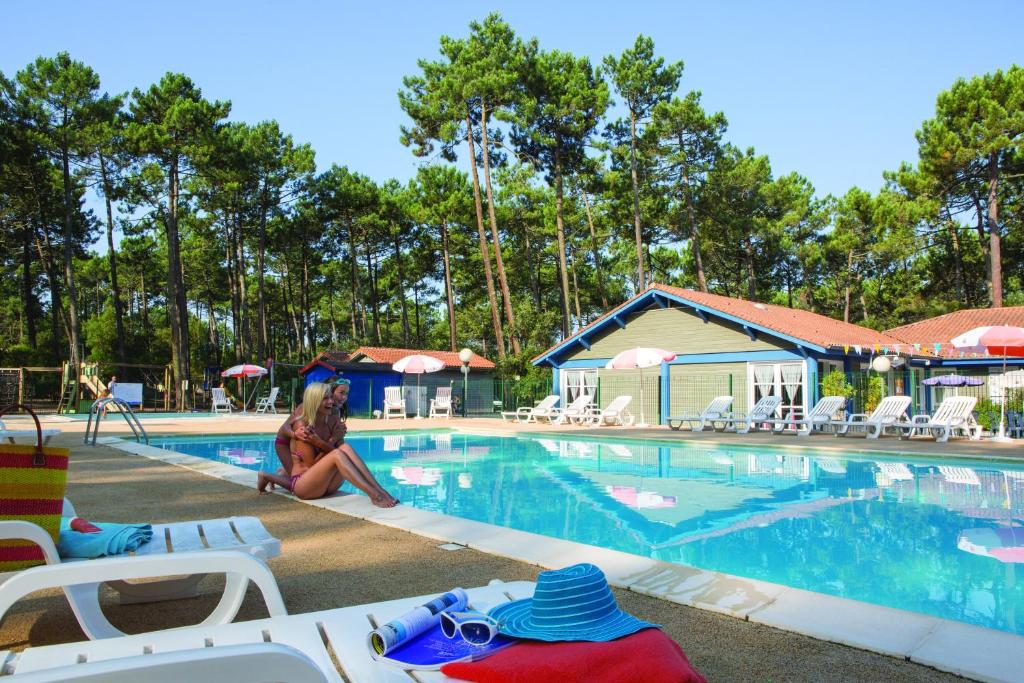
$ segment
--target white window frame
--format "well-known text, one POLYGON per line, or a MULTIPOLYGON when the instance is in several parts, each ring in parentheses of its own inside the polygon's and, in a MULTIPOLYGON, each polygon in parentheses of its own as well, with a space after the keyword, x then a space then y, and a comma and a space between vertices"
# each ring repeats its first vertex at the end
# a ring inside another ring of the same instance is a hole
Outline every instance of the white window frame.
POLYGON ((580 394, 580 388, 590 388, 592 397, 596 393, 598 378, 598 368, 577 368, 575 369, 563 369, 560 373, 560 387, 561 405, 566 406, 580 394))
POLYGON ((796 408, 801 416, 806 415, 808 408, 807 404, 808 398, 807 365, 802 361, 787 361, 785 362, 747 362, 747 400, 748 410, 755 405, 755 367, 771 367, 773 375, 772 394, 781 398, 783 402, 777 411, 777 415, 784 416, 796 408), (786 398, 782 380, 782 366, 799 366, 801 380, 801 404, 797 405, 786 404, 786 398))

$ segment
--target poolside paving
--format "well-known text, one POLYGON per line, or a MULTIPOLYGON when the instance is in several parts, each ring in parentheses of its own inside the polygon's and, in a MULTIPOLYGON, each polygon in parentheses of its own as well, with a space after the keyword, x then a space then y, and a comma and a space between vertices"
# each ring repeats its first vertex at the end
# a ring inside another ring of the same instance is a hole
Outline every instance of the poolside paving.
MULTIPOLYGON (((252 488, 159 461, 133 456, 102 444, 95 447, 81 445, 84 422, 46 421, 66 431, 52 442, 72 447, 73 455, 68 494, 81 514, 100 521, 163 521, 256 514, 283 543, 283 554, 270 562, 290 612, 298 613, 442 591, 454 586, 485 585, 491 578, 532 580, 539 569, 535 564, 500 557, 502 547, 521 544, 513 532, 490 540, 497 555, 468 548, 454 553, 439 548, 436 540, 388 526, 388 518, 415 514, 411 509, 386 511, 377 523, 333 512, 331 508, 356 507, 361 501, 350 495, 311 505, 280 495, 256 496, 252 488)), ((641 618, 663 624, 667 633, 680 643, 709 681, 951 681, 963 679, 903 659, 877 654, 754 623, 758 620, 785 626, 787 614, 737 618, 642 595, 637 589, 664 579, 634 577, 634 590, 615 590, 622 607, 641 618)), ((41 593, 19 604, 0 626, 0 649, 78 640, 83 637, 60 593, 41 593)), ((119 606, 108 597, 107 612, 114 624, 131 633, 199 621, 215 603, 216 583, 212 580, 206 594, 196 599, 150 605, 119 606)), ((149 433, 256 433, 273 431, 283 417, 157 420, 146 424, 149 433)), ((559 431, 581 436, 595 433, 648 438, 694 438, 736 443, 772 443, 798 438, 676 433, 663 428, 639 430, 510 426, 516 431, 559 431)), ((499 420, 445 421, 351 421, 351 430, 438 427, 508 430, 499 420)), ((889 439, 877 444, 886 450, 935 455, 935 445, 889 439)), ((840 440, 829 436, 798 440, 816 446, 863 446, 863 439, 840 440)), ((257 595, 250 594, 239 616, 242 620, 266 616, 257 595)), ((828 602, 808 593, 806 611, 829 612, 828 602)), ((101 436, 125 431, 110 418, 102 427, 101 436)), ((943 454, 978 455, 958 447, 943 454)), ((943 665, 941 648, 935 647, 936 664, 943 665)), ((449 530, 438 528, 437 539, 447 538, 449 530)), ((884 643, 885 629, 875 626, 879 638, 884 643)), ((1017 455, 1011 449, 999 449, 1001 454, 1017 455)))

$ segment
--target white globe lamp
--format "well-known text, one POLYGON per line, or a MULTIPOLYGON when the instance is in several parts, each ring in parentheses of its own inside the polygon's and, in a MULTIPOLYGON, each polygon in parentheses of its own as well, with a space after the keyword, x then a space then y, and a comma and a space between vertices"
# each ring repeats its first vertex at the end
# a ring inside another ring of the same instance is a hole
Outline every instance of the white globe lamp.
POLYGON ((886 356, 877 356, 872 360, 871 365, 873 370, 879 373, 886 373, 891 369, 892 365, 890 359, 886 356))

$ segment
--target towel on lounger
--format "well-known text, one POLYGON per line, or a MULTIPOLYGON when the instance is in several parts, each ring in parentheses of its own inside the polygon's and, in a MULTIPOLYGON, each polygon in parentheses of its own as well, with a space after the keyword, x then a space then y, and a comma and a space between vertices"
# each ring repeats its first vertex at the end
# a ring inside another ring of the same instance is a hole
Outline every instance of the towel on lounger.
POLYGON ((691 666, 680 646, 658 629, 651 628, 609 642, 548 642, 524 641, 479 661, 453 663, 442 666, 441 672, 450 677, 483 683, 706 683, 705 678, 691 666))
POLYGON ((151 524, 90 523, 80 518, 63 517, 61 521, 60 535, 57 545, 58 554, 63 558, 93 558, 120 554, 134 550, 151 539, 153 535, 151 524))

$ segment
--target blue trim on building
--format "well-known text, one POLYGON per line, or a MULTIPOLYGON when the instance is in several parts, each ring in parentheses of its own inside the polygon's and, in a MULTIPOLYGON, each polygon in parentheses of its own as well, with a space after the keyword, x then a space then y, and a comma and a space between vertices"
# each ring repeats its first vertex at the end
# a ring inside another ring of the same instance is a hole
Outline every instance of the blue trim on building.
POLYGON ((660 367, 660 407, 660 424, 668 424, 667 418, 670 410, 670 371, 669 364, 663 362, 660 367))
POLYGON ((590 327, 570 337, 534 361, 534 365, 548 364, 552 366, 560 365, 554 358, 584 338, 602 331, 610 325, 625 326, 621 317, 638 310, 645 308, 652 303, 664 308, 670 300, 694 311, 706 323, 708 315, 726 320, 748 330, 752 330, 779 339, 793 343, 801 353, 800 357, 807 358, 809 350, 824 354, 829 352, 826 348, 755 324, 740 318, 694 302, 664 291, 651 289, 643 293, 627 304, 611 313, 607 314, 590 327))
POLYGON ((780 361, 803 360, 803 356, 793 351, 778 350, 772 351, 727 352, 719 353, 695 354, 681 355, 667 364, 676 365, 710 363, 728 363, 751 362, 780 361))

